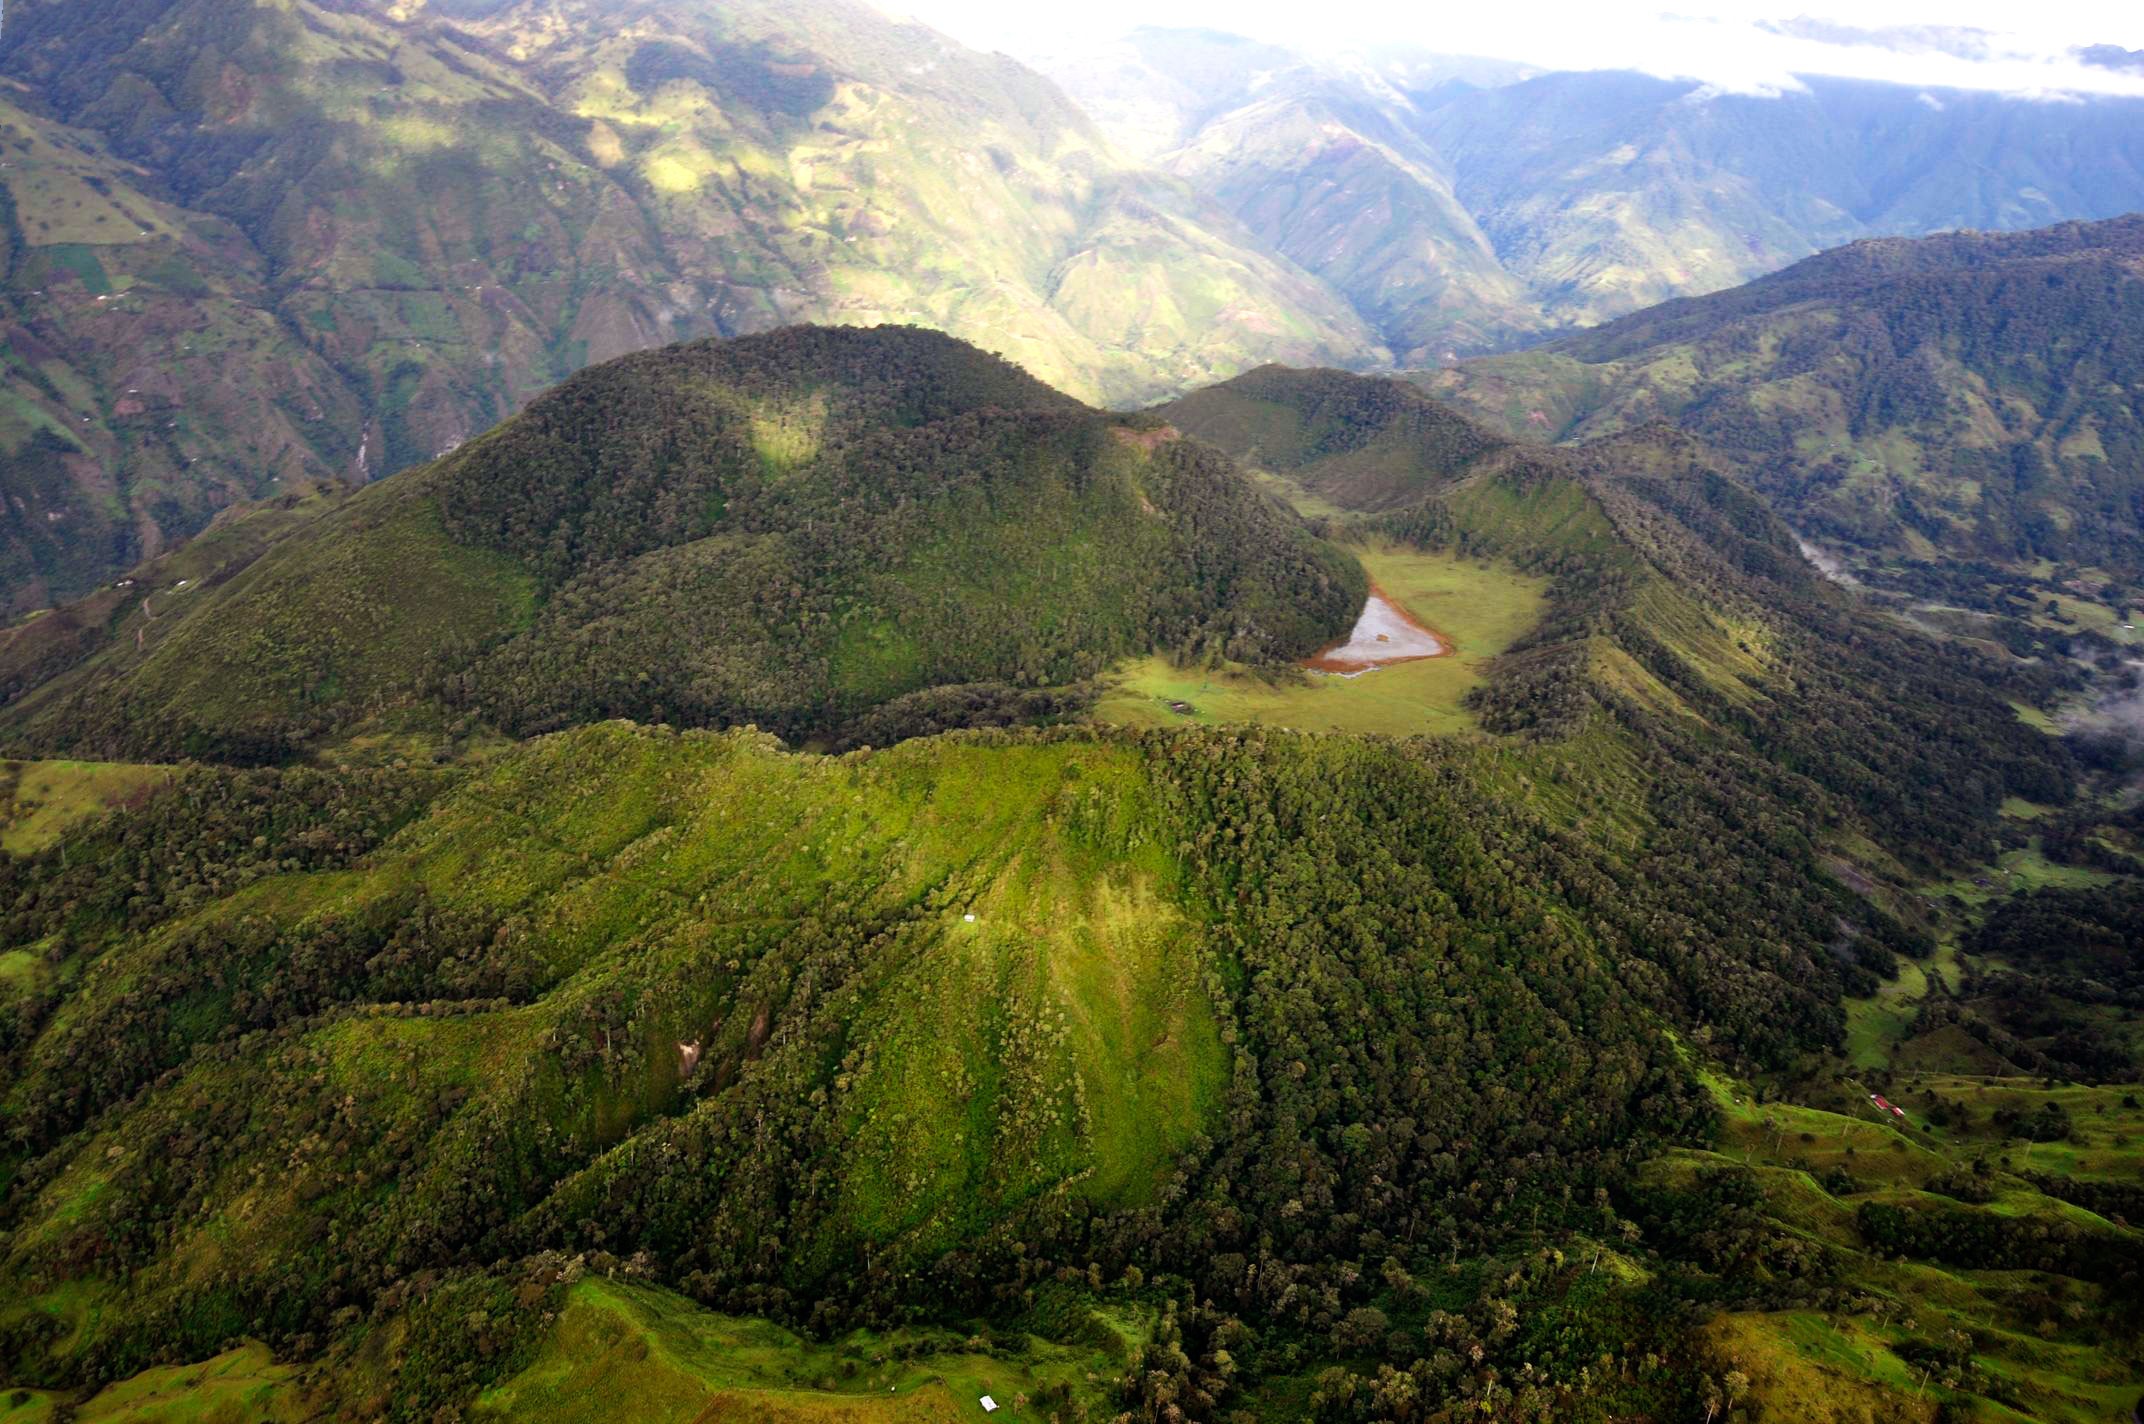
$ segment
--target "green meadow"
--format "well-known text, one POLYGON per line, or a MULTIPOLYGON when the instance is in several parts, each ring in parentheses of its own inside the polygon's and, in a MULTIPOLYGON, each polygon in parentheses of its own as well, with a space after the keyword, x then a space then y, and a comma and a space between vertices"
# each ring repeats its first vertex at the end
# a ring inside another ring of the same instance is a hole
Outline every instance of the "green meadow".
POLYGON ((1115 668, 1094 713, 1098 720, 1133 726, 1161 726, 1187 721, 1209 724, 1254 723, 1307 731, 1369 733, 1404 736, 1472 731, 1477 724, 1464 699, 1485 680, 1488 665, 1537 623, 1545 606, 1546 581, 1500 564, 1380 541, 1349 546, 1381 591, 1443 637, 1452 651, 1443 656, 1408 662, 1351 677, 1304 672, 1297 677, 1269 678, 1237 667, 1177 668, 1159 656, 1130 659, 1115 668), (1173 703, 1188 704, 1189 713, 1174 710, 1173 703))

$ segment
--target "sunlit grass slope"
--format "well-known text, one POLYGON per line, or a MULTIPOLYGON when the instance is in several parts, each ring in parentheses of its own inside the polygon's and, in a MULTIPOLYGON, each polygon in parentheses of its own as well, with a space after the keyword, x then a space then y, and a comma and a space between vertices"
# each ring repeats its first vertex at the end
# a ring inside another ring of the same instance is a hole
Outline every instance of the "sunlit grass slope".
POLYGON ((758 1179, 750 1152, 710 1162, 711 1211, 755 1232, 783 1200, 786 1271, 805 1281, 867 1242, 894 1260, 944 1251, 1012 1214, 1074 1199, 1116 1209, 1144 1204, 1218 1105, 1227 1063, 1197 967, 1201 924, 1181 906, 1149 791, 1130 750, 1071 741, 1008 746, 931 743, 845 760, 788 756, 752 733, 677 735, 606 724, 532 744, 500 760, 357 871, 268 878, 161 931, 124 959, 99 964, 29 1050, 29 1070, 5 1098, 10 1120, 35 1122, 69 1102, 107 1103, 144 1073, 177 1068, 166 1088, 109 1116, 29 1200, 7 1254, 15 1268, 56 1271, 49 1288, 0 1308, 0 1326, 47 1314, 67 1350, 161 1313, 185 1335, 243 1332, 262 1316, 257 1272, 307 1260, 306 1234, 328 1221, 395 1252, 422 1252, 437 1222, 497 1209, 541 1223, 581 1218, 650 1164, 704 1145, 765 1099, 817 1102, 798 1127, 822 1140, 826 1178, 809 1189, 758 1179), (239 999, 374 931, 422 905, 442 946, 402 940, 320 983, 322 1014, 251 1054, 192 1054, 245 1012, 239 999), (161 1257, 117 1292, 61 1265, 126 1223, 141 1195, 192 1202, 161 1257), (154 1146, 186 1115, 236 1111, 252 1123, 217 1166, 163 1162, 154 1146), (84 1073, 112 1033, 159 999, 172 1024, 145 1061, 84 1073), (466 957, 437 977, 470 997, 418 1010, 392 961, 442 952, 466 957), (347 1124, 322 1141, 308 1124, 337 1102, 347 1124))
POLYGON ((777 1424, 947 1424, 980 1416, 979 1399, 987 1393, 1005 1409, 1057 1390, 1100 1403, 1109 1377, 1145 1330, 1122 1337, 1103 1327, 1099 1343, 1081 1349, 1023 1336, 1013 1349, 940 1331, 857 1332, 826 1342, 813 1341, 764 1322, 724 1316, 698 1308, 666 1291, 589 1279, 571 1287, 558 1318, 528 1367, 479 1398, 474 1419, 556 1424, 627 1420, 658 1424, 751 1420, 777 1424))
POLYGON ((167 768, 123 763, 41 761, 0 763, 0 845, 0 849, 15 855, 27 854, 59 842, 69 828, 92 819, 159 784, 169 774, 167 768))
POLYGON ((1723 1126, 1714 1150, 1677 1152, 1654 1163, 1646 1175, 1654 1211, 1682 1211, 1708 1200, 1718 1228, 1751 1243, 1748 1265, 1803 1284, 1806 1309, 1730 1309, 1707 1323, 1702 1334, 1719 1367, 1744 1375, 1751 1421, 1855 1421, 1868 1418, 2089 1421, 2118 1417, 2138 1398, 2133 1313, 2120 1273, 2144 1244, 2136 1228, 2073 1204, 2091 1192, 2074 1144, 2031 1144, 2012 1137, 1993 1119, 1998 1110, 2025 1115, 2060 1102, 2079 1127, 2084 1154, 2133 1192, 2142 1164, 2133 1143, 2144 1124, 2132 1091, 2118 1087, 2049 1089, 2026 1082, 1934 1075, 1889 1083, 1889 1099, 1908 1109, 1902 1121, 1866 1102, 1866 1084, 1848 1077, 1811 1096, 1825 1107, 1759 1101, 1747 1086, 1713 1080, 1723 1126), (1939 1127, 1928 1116, 1940 1102, 1967 1106, 1939 1127))

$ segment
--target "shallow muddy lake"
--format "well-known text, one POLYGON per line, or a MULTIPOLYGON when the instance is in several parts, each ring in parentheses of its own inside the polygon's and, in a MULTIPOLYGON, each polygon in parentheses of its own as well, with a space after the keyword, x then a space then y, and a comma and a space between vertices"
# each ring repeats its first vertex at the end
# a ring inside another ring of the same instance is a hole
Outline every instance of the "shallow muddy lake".
POLYGON ((1373 585, 1364 608, 1346 641, 1328 647, 1306 663, 1311 669, 1352 676, 1396 663, 1440 656, 1450 651, 1444 640, 1401 608, 1373 585))

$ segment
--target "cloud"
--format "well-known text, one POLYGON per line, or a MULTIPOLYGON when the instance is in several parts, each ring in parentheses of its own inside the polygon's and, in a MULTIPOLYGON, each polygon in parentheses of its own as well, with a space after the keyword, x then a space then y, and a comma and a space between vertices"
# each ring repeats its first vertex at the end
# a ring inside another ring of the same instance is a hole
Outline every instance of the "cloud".
MULTIPOLYGON (((1795 75, 1782 75, 1774 77, 1750 77, 1737 80, 1712 79, 1703 81, 1679 100, 1682 104, 1696 106, 1724 97, 1764 98, 1769 99, 1810 92, 1806 83, 1795 75)), ((1674 77, 1691 78, 1696 77, 1684 75, 1674 77)))
POLYGON ((2110 70, 2144 72, 2144 49, 2130 50, 2111 44, 2096 44, 2076 50, 2078 58, 2085 64, 2110 70))
POLYGON ((1212 27, 1322 55, 1387 47, 1499 59, 1559 70, 1627 69, 1697 82, 1735 93, 1793 93, 1799 76, 1834 76, 1884 81, 1926 90, 1994 90, 2024 96, 2086 93, 2144 97, 2144 64, 2133 62, 2137 46, 2144 46, 2144 5, 2117 7, 2091 0, 1841 0, 1539 0, 1532 4, 1422 6, 1418 0, 1330 0, 1308 7, 1295 0, 1087 0, 1078 7, 1007 5, 1001 0, 888 0, 961 40, 1038 58, 1063 49, 1090 49, 1099 40, 1139 25, 1212 27))
POLYGON ((1785 20, 1758 20, 1756 29, 1790 38, 1831 45, 1866 45, 1900 54, 1944 54, 1968 60, 1984 60, 1997 56, 1996 36, 1988 30, 1946 25, 1901 25, 1874 29, 1803 16, 1785 20))

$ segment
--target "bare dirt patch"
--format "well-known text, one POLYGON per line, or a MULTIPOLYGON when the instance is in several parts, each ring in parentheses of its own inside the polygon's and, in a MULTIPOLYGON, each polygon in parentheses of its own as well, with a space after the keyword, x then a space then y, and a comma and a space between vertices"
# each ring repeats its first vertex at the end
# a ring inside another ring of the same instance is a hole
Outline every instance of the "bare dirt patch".
POLYGON ((1310 670, 1352 676, 1400 663, 1445 656, 1453 650, 1450 640, 1420 621, 1373 583, 1366 604, 1348 638, 1324 649, 1303 664, 1310 670))
POLYGON ((1157 428, 1147 429, 1138 429, 1122 426, 1112 427, 1111 432, 1116 440, 1150 454, 1161 445, 1182 439, 1181 432, 1173 426, 1164 425, 1157 428))

